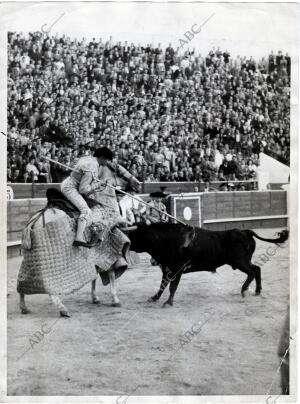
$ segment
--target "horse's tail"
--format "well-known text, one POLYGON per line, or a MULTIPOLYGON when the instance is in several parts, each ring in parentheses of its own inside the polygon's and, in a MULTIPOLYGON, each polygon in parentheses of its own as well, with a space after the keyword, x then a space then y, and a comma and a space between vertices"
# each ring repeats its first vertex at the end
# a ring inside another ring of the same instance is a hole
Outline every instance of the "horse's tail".
POLYGON ((41 216, 43 217, 43 225, 45 220, 44 217, 44 213, 47 208, 47 207, 41 209, 34 214, 30 219, 26 226, 23 230, 22 235, 22 240, 21 245, 22 249, 30 250, 31 248, 31 232, 33 228, 34 225, 41 216))

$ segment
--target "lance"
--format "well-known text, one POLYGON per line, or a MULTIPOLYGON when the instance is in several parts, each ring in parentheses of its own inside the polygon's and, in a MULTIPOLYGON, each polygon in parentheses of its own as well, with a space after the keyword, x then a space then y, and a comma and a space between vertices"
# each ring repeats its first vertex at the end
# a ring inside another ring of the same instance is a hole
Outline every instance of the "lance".
MULTIPOLYGON (((141 199, 134 196, 112 185, 107 182, 102 182, 102 181, 98 179, 93 179, 97 182, 102 183, 102 184, 105 188, 106 186, 116 191, 116 190, 121 193, 121 194, 126 195, 135 200, 160 213, 168 217, 185 226, 189 226, 187 224, 173 216, 165 212, 154 206, 149 205, 149 204, 141 199)), ((70 171, 76 172, 77 173, 81 173, 81 171, 59 162, 47 157, 43 156, 43 160, 44 159, 55 164, 60 166, 70 171)))

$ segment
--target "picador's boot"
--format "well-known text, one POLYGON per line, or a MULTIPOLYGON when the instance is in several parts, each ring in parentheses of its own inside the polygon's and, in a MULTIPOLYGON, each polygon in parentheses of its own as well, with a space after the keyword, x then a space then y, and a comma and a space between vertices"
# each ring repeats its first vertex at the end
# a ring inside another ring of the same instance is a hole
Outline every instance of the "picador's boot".
POLYGON ((76 247, 82 246, 87 248, 91 248, 96 246, 99 244, 97 243, 89 243, 82 241, 75 240, 73 243, 73 246, 78 246, 76 247))
POLYGON ((73 246, 77 247, 82 246, 82 247, 91 248, 96 246, 98 244, 96 243, 87 243, 84 239, 84 231, 86 227, 87 223, 87 220, 84 219, 79 217, 77 225, 77 232, 75 240, 73 243, 73 246))

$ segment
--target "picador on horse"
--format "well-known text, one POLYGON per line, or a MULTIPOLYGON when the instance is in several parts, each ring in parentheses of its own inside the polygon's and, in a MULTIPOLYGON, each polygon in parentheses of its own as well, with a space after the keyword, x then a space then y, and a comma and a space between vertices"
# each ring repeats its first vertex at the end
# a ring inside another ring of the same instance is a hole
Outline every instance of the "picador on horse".
POLYGON ((30 220, 23 233, 22 245, 24 258, 19 273, 17 290, 20 294, 20 310, 25 314, 29 311, 25 304, 25 294, 47 293, 59 308, 62 316, 69 316, 68 311, 61 301, 58 296, 65 295, 80 289, 88 282, 92 281, 92 297, 93 303, 98 303, 99 299, 95 295, 95 283, 99 272, 104 285, 110 283, 114 306, 120 305, 116 292, 114 284, 115 277, 119 277, 132 263, 129 252, 130 241, 121 228, 127 223, 121 216, 115 193, 115 188, 122 179, 134 190, 139 190, 139 181, 120 165, 113 162, 113 152, 105 146, 95 150, 94 156, 81 157, 70 175, 61 183, 61 192, 52 188, 47 190, 47 206, 35 214, 30 220))
MULTIPOLYGON (((61 190, 68 200, 72 202, 78 209, 80 213, 77 224, 77 232, 73 245, 78 246, 91 247, 95 245, 85 241, 84 236, 84 231, 87 225, 91 223, 91 211, 82 195, 87 197, 96 192, 100 191, 106 181, 109 181, 112 172, 119 177, 130 183, 131 188, 138 190, 139 185, 139 181, 121 166, 112 164, 113 154, 108 148, 104 147, 96 150, 93 157, 91 156, 82 157, 78 162, 74 170, 69 177, 66 178, 61 185, 61 190)), ((99 202, 104 205, 114 208, 119 213, 119 209, 114 190, 109 188, 100 194, 101 196, 99 202)), ((120 224, 124 221, 120 218, 120 224)))

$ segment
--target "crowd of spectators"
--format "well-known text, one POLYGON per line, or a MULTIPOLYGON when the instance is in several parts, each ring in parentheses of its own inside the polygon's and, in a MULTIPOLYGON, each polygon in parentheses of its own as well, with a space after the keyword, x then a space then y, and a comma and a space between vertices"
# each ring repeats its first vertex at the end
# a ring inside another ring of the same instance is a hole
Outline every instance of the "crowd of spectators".
POLYGON ((258 60, 238 56, 233 59, 228 51, 213 48, 208 55, 203 56, 190 49, 183 51, 172 47, 132 44, 94 39, 73 40, 65 36, 48 36, 36 31, 26 36, 21 33, 8 33, 8 182, 60 182, 68 175, 68 171, 42 159, 46 156, 64 164, 74 166, 80 156, 91 153, 95 147, 107 146, 113 150, 119 162, 141 181, 185 181, 244 180, 254 178, 259 162, 259 153, 262 151, 289 165, 290 95, 290 57, 279 52, 258 60))

